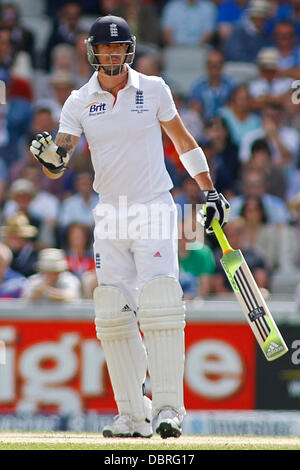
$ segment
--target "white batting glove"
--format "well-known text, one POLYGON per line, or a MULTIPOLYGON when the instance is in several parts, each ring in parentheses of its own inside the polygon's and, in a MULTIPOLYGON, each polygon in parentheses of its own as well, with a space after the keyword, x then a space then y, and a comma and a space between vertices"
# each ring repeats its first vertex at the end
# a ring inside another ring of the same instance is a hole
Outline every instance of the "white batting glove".
POLYGON ((41 134, 37 134, 30 147, 30 151, 37 160, 50 171, 53 173, 60 173, 65 169, 68 162, 70 158, 64 147, 58 146, 53 142, 52 137, 48 132, 44 132, 41 134))

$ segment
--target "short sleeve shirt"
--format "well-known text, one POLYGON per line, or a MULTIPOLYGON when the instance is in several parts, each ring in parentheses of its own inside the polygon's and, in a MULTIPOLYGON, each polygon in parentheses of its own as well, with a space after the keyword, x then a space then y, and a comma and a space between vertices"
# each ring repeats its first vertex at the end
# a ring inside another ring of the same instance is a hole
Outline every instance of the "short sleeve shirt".
POLYGON ((174 43, 178 45, 198 46, 207 33, 213 32, 216 25, 217 17, 217 9, 213 2, 210 2, 199 0, 192 4, 185 0, 177 0, 167 3, 162 13, 162 27, 165 28, 171 29, 174 43))
POLYGON ((96 71, 92 76, 87 84, 78 90, 74 90, 66 101, 61 112, 59 132, 79 136, 84 132, 91 153, 91 157, 95 173, 94 190, 99 194, 102 203, 118 204, 120 196, 127 196, 127 203, 146 202, 171 189, 173 185, 165 165, 160 123, 172 120, 177 112, 170 90, 162 78, 143 75, 129 68, 128 82, 124 88, 119 91, 116 98, 110 93, 101 89, 96 71))

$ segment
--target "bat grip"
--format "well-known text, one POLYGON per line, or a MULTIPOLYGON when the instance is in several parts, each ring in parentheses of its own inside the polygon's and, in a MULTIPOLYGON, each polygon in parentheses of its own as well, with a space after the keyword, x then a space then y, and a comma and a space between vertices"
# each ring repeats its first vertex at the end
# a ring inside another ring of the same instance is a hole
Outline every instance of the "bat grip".
POLYGON ((221 226, 220 225, 218 220, 214 219, 211 225, 214 231, 215 235, 222 250, 223 254, 227 253, 228 252, 233 251, 233 249, 229 243, 221 226))

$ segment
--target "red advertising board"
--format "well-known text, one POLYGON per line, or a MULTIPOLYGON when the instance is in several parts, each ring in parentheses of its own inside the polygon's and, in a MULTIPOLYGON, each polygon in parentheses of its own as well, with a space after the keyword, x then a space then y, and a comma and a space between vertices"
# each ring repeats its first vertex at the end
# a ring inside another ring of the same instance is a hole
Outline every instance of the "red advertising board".
MULTIPOLYGON (((75 413, 95 410, 99 412, 116 412, 115 402, 107 373, 103 351, 95 335, 95 329, 93 321, 23 320, 8 321, 0 320, 0 337, 5 343, 5 364, 0 366, 0 413, 13 412, 46 412, 75 413)), ((253 409, 255 405, 255 342, 248 325, 209 323, 187 323, 186 334, 185 403, 187 409, 253 409)))
POLYGON ((193 323, 188 323, 186 327, 186 353, 185 376, 185 401, 187 409, 203 410, 248 409, 253 409, 255 405, 256 371, 255 358, 256 346, 254 336, 247 324, 193 323))

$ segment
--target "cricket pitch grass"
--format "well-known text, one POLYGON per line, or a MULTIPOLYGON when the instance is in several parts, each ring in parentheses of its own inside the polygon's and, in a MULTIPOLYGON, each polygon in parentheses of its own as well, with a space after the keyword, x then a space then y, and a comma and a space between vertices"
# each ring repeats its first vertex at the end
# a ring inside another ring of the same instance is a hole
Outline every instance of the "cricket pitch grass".
POLYGON ((103 438, 102 434, 98 433, 52 432, 16 432, 0 431, 0 451, 5 450, 104 450, 118 451, 129 450, 144 450, 148 451, 155 450, 161 451, 186 450, 223 450, 300 450, 300 437, 227 436, 191 435, 184 435, 177 439, 173 438, 162 440, 159 436, 155 435, 150 439, 114 438, 103 438))

